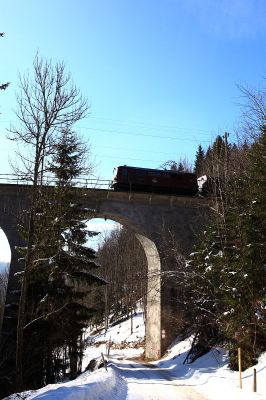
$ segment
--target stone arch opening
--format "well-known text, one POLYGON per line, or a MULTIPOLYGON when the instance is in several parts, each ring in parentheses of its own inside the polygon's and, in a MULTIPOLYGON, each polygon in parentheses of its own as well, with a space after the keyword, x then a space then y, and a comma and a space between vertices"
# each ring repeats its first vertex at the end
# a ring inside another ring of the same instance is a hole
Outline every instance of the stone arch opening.
POLYGON ((1 329, 4 312, 4 309, 6 298, 8 279, 11 260, 11 250, 9 242, 4 230, 0 227, 0 327, 1 329))
POLYGON ((6 234, 4 229, 0 226, 0 272, 7 268, 8 271, 11 260, 11 250, 10 246, 9 241, 6 234))
POLYGON ((98 213, 90 219, 100 218, 113 221, 128 228, 133 231, 138 241, 141 245, 145 254, 147 262, 147 294, 146 315, 145 334, 146 332, 145 355, 146 359, 158 359, 161 355, 161 263, 159 253, 155 242, 146 236, 142 229, 133 222, 122 216, 119 215, 98 213))
POLYGON ((5 298, 5 304, 13 305, 11 307, 6 307, 3 309, 4 313, 0 326, 1 340, 1 346, 11 353, 13 352, 15 346, 14 341, 15 336, 10 335, 16 328, 16 323, 17 311, 13 306, 18 303, 20 288, 18 278, 15 274, 23 269, 23 265, 18 260, 20 256, 16 249, 25 245, 24 241, 18 231, 18 219, 16 214, 1 210, 0 215, 0 226, 5 235, 9 245, 10 251, 10 256, 7 287, 5 298))

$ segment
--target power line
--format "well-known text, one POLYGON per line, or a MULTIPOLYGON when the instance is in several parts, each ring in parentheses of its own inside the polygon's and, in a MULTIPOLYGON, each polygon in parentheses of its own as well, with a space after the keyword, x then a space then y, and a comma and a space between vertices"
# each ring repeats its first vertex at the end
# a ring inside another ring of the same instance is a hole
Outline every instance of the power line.
MULTIPOLYGON (((211 139, 209 140, 201 140, 185 138, 178 138, 174 136, 166 136, 156 135, 145 133, 126 132, 114 129, 104 129, 85 126, 80 126, 79 129, 84 129, 92 131, 97 131, 103 133, 114 133, 122 135, 140 136, 156 138, 165 139, 177 140, 194 142, 209 143, 211 139)), ((172 131, 176 131, 179 130, 183 133, 190 133, 194 134, 197 132, 202 132, 201 135, 213 137, 215 135, 214 132, 206 133, 206 130, 203 130, 195 128, 168 127, 167 126, 153 125, 155 126, 142 124, 143 126, 147 126, 150 129, 154 129, 158 130, 165 129, 172 131)), ((0 123, 16 123, 15 121, 1 120, 0 119, 0 123)), ((131 124, 123 123, 131 128, 135 124, 129 125, 131 124)), ((97 117, 85 117, 85 119, 89 119, 93 118, 95 119, 97 117)))
POLYGON ((93 155, 102 158, 106 158, 117 159, 124 160, 128 161, 128 160, 132 161, 136 161, 149 162, 158 164, 158 165, 163 163, 165 160, 164 161, 143 159, 139 158, 121 157, 117 156, 103 155, 95 154, 93 155))
POLYGON ((133 122, 129 123, 125 121, 117 119, 112 119, 101 117, 96 117, 91 115, 91 116, 86 117, 83 119, 93 119, 98 120, 104 122, 112 122, 128 126, 139 126, 146 127, 149 129, 160 129, 171 130, 175 131, 178 130, 190 132, 201 132, 206 134, 204 135, 211 135, 215 134, 214 131, 210 130, 202 129, 191 127, 188 128, 176 126, 160 125, 151 124, 140 122, 133 122), (205 133, 208 132, 210 133, 205 133))
MULTIPOLYGON (((131 148, 119 147, 110 146, 98 145, 92 145, 92 148, 104 148, 112 150, 132 151, 147 153, 160 154, 170 157, 169 156, 170 152, 163 152, 151 150, 145 150, 141 148, 135 148, 129 147, 131 148)), ((181 157, 194 156, 194 154, 178 154, 173 151, 172 150, 172 154, 175 153, 174 157, 181 157)))
POLYGON ((125 132, 121 131, 104 129, 87 127, 83 126, 85 127, 79 127, 79 129, 85 129, 90 131, 91 132, 96 131, 105 134, 110 133, 114 133, 120 135, 138 136, 145 137, 149 137, 161 139, 168 139, 173 140, 184 141, 200 143, 209 143, 211 142, 206 140, 204 141, 195 139, 179 138, 172 136, 164 136, 148 134, 138 133, 129 132, 125 132))
MULTIPOLYGON (((154 139, 175 140, 185 142, 193 142, 198 144, 202 143, 206 143, 210 144, 212 139, 206 140, 186 138, 182 138, 174 136, 167 136, 157 135, 146 133, 129 132, 113 129, 105 129, 97 128, 86 126, 80 126, 76 129, 83 129, 88 131, 91 133, 97 132, 101 134, 105 134, 112 133, 119 135, 125 135, 137 137, 137 136, 144 137, 150 137, 154 139)), ((171 131, 172 130, 174 131, 179 130, 183 132, 188 134, 190 132, 194 134, 197 132, 202 132, 201 135, 203 135, 206 131, 201 129, 193 128, 170 127, 157 125, 149 125, 144 123, 141 125, 146 126, 151 128, 149 129, 160 129, 165 128, 171 131)), ((0 120, 0 123, 15 123, 15 121, 0 120)), ((205 135, 212 136, 213 138, 214 134, 210 130, 210 134, 205 133, 205 135)), ((86 117, 87 120, 92 118, 97 119, 97 117, 86 117)), ((124 123, 124 125, 132 126, 133 124, 124 123)), ((109 119, 109 121, 117 121, 109 119)))

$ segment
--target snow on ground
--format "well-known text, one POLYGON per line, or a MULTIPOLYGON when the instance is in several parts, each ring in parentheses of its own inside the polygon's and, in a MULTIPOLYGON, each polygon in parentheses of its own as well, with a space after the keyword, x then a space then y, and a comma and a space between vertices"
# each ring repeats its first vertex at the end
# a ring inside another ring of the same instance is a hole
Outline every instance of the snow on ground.
POLYGON ((17 400, 23 398, 49 400, 134 400, 229 400, 266 400, 266 352, 261 356, 256 366, 258 391, 254 394, 252 390, 253 374, 253 367, 243 372, 243 389, 239 389, 239 372, 229 371, 227 354, 224 349, 216 348, 197 360, 192 364, 183 364, 191 343, 191 339, 173 343, 164 357, 160 360, 149 364, 133 361, 132 358, 144 353, 140 343, 144 335, 144 327, 142 313, 138 312, 133 319, 133 334, 130 333, 131 321, 127 320, 109 328, 107 332, 88 336, 88 345, 85 356, 84 369, 91 359, 100 356, 101 352, 106 353, 106 343, 112 341, 108 363, 107 372, 103 367, 91 373, 87 371, 71 382, 49 385, 36 391, 29 391, 19 395, 12 395, 8 399, 17 400), (135 343, 137 348, 133 348, 135 343))
POLYGON ((107 400, 126 399, 127 388, 126 383, 116 370, 111 369, 107 372, 101 369, 92 373, 86 372, 81 375, 75 380, 67 382, 63 384, 52 384, 36 391, 29 391, 17 395, 15 394, 8 397, 9 400, 29 399, 56 400, 107 400))
POLYGON ((171 372, 172 379, 177 379, 179 384, 191 387, 195 389, 206 398, 212 400, 249 400, 253 399, 262 400, 266 400, 266 352, 261 356, 257 365, 248 369, 242 373, 242 379, 243 389, 239 389, 239 372, 231 371, 228 367, 228 356, 226 350, 219 348, 215 348, 205 355, 196 360, 193 364, 183 364, 191 344, 191 338, 176 344, 173 344, 164 358, 154 363, 152 363, 165 370, 171 372), (256 368, 257 374, 257 393, 253 393, 253 369, 256 368))
POLYGON ((108 347, 111 342, 110 353, 113 357, 121 358, 119 357, 127 358, 140 357, 144 351, 143 345, 144 343, 145 327, 143 319, 143 314, 139 309, 138 312, 134 315, 133 320, 129 319, 108 328, 107 332, 103 331, 97 335, 90 335, 90 332, 87 333, 87 340, 88 346, 85 352, 83 363, 83 369, 85 369, 91 359, 98 357, 103 353, 108 354, 108 347), (132 323, 133 333, 131 333, 131 325, 132 323))

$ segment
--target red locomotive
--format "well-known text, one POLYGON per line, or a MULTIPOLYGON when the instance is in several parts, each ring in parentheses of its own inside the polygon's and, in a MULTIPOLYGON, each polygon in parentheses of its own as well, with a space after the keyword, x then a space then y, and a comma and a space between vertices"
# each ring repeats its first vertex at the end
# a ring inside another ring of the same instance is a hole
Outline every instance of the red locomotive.
POLYGON ((173 171, 169 170, 162 170, 125 166, 119 166, 114 169, 114 176, 112 182, 112 188, 117 191, 140 191, 145 192, 168 193, 184 195, 195 195, 198 191, 197 179, 195 173, 173 171))

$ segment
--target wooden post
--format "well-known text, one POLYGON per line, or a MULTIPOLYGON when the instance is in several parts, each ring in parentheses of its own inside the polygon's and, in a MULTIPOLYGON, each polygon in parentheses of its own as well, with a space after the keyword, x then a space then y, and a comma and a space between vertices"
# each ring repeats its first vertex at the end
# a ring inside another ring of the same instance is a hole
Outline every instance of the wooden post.
POLYGON ((253 374, 253 391, 256 392, 257 392, 257 381, 256 370, 254 367, 253 374))
POLYGON ((110 336, 109 341, 107 347, 107 355, 109 358, 111 346, 112 342, 111 343, 111 338, 110 336))
POLYGON ((105 370, 107 371, 107 366, 106 361, 104 357, 103 353, 101 353, 102 358, 105 370))
POLYGON ((240 387, 242 390, 242 369, 241 354, 241 348, 238 348, 238 361, 239 373, 240 387))

